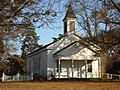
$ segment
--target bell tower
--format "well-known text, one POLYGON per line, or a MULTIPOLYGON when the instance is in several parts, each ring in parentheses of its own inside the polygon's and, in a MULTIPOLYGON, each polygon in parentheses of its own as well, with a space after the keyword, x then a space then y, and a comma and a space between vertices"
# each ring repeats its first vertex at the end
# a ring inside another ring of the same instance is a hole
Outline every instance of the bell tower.
POLYGON ((77 29, 77 17, 76 17, 71 5, 70 6, 69 4, 68 9, 65 16, 63 20, 64 24, 64 35, 67 35, 69 33, 75 33, 77 29))

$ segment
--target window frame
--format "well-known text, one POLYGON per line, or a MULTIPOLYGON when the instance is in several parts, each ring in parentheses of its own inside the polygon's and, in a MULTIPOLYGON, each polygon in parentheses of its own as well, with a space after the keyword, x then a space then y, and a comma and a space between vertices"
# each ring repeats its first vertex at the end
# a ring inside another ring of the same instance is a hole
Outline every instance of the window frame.
POLYGON ((75 21, 70 21, 69 30, 71 31, 75 31, 75 21))

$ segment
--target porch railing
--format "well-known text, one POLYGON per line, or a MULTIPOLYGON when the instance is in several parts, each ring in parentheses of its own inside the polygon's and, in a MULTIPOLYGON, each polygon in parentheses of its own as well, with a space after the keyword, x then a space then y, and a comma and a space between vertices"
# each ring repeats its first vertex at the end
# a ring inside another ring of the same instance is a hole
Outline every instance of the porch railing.
POLYGON ((51 79, 53 75, 55 78, 101 78, 101 79, 106 79, 106 80, 120 80, 120 75, 117 75, 117 74, 101 73, 101 72, 97 72, 97 73, 91 73, 91 74, 89 74, 85 72, 85 73, 83 73, 83 75, 80 75, 81 72, 78 72, 77 76, 78 75, 78 77, 74 75, 75 73, 73 69, 73 73, 70 74, 69 68, 64 68, 64 71, 62 67, 60 72, 57 70, 57 68, 52 68, 52 69, 50 68, 50 70, 48 70, 49 74, 48 74, 48 78, 51 79), (49 77, 49 76, 51 76, 49 77), (73 74, 73 75, 72 75, 73 74), (73 76, 73 77, 72 77, 73 76))
POLYGON ((105 73, 101 73, 101 78, 111 80, 120 80, 120 75, 114 74, 105 73))

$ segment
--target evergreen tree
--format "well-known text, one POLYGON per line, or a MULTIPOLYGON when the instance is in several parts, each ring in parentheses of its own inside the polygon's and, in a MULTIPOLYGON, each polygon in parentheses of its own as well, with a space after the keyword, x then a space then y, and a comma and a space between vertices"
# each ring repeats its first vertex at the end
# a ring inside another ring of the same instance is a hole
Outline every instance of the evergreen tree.
POLYGON ((22 42, 21 40, 22 44, 21 50, 22 52, 22 56, 28 55, 27 54, 32 52, 41 47, 40 46, 39 44, 38 46, 38 42, 39 38, 36 33, 35 30, 35 28, 31 27, 33 28, 28 27, 29 29, 30 30, 26 30, 25 35, 23 38, 22 42))

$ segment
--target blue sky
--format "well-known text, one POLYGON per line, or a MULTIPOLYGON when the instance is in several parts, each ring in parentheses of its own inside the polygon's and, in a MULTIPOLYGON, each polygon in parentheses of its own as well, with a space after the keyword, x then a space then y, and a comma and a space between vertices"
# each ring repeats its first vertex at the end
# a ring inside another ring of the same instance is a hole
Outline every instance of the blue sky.
MULTIPOLYGON (((52 29, 48 28, 50 27, 42 28, 36 28, 36 33, 37 31, 38 36, 40 36, 39 45, 45 45, 53 41, 53 39, 51 38, 56 37, 57 38, 59 34, 63 34, 64 30, 64 28, 63 21, 62 21, 65 16, 67 8, 67 7, 69 4, 69 0, 61 0, 61 3, 59 5, 55 5, 54 10, 58 11, 59 12, 56 18, 56 22, 53 24, 54 28, 52 29)), ((79 28, 78 26, 79 31, 81 31, 79 28)), ((79 32, 78 33, 79 35, 79 32)))
MULTIPOLYGON (((53 29, 48 28, 50 27, 42 28, 36 28, 36 33, 37 31, 38 36, 40 36, 39 44, 41 45, 45 45, 53 41, 53 39, 51 38, 56 37, 57 38, 59 34, 63 34, 64 30, 64 28, 63 21, 62 21, 65 16, 67 8, 66 10, 65 6, 69 4, 68 1, 70 0, 61 0, 61 3, 60 3, 58 8, 58 5, 55 5, 54 9, 60 12, 57 16, 56 18, 56 22, 54 23, 53 24, 54 28, 53 26, 53 29)), ((79 32, 78 33, 79 35, 79 32)))
MULTIPOLYGON (((36 28, 37 35, 40 36, 39 44, 41 45, 45 45, 53 41, 52 37, 53 38, 54 37, 58 37, 59 34, 63 34, 64 28, 63 21, 62 21, 66 13, 66 10, 64 6, 65 5, 65 1, 62 1, 60 5, 59 4, 59 8, 56 4, 55 6, 55 10, 59 10, 58 11, 60 10, 60 14, 59 12, 58 14, 55 20, 56 20, 55 23, 51 24, 53 25, 52 29, 48 27, 42 28, 36 28)), ((67 0, 66 1, 67 3, 67 0)))
POLYGON ((57 19, 56 23, 53 24, 53 28, 45 27, 47 28, 36 28, 37 35, 40 36, 39 44, 42 45, 40 44, 45 45, 53 41, 52 37, 53 38, 54 37, 58 37, 59 34, 63 34, 63 32, 64 28, 62 27, 64 27, 62 19, 63 19, 64 15, 60 17, 58 18, 60 19, 57 19))

